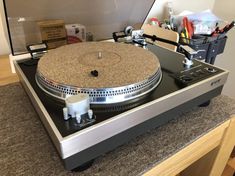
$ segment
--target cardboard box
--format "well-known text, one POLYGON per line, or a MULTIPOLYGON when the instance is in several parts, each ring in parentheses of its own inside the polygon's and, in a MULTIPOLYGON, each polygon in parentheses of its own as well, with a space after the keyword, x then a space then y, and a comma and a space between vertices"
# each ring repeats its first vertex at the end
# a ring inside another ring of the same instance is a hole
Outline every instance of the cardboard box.
POLYGON ((46 43, 47 43, 49 49, 55 48, 63 45, 67 44, 66 37, 65 25, 63 20, 43 20, 45 21, 41 21, 37 22, 38 25, 40 29, 42 41, 46 43))
POLYGON ((68 44, 80 42, 85 42, 86 40, 86 29, 84 25, 78 24, 67 24, 65 25, 67 36, 67 42, 68 44))

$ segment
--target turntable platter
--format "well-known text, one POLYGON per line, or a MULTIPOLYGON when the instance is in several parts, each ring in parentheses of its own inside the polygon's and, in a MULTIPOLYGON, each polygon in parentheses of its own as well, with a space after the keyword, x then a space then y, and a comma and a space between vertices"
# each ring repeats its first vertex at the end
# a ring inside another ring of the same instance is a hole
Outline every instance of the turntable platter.
POLYGON ((89 42, 85 43, 81 43, 63 46, 59 48, 50 51, 42 57, 38 63, 36 78, 38 84, 44 91, 57 98, 62 99, 69 95, 74 95, 78 93, 88 93, 92 99, 93 103, 99 103, 103 102, 102 99, 105 99, 104 103, 116 103, 120 101, 124 101, 127 99, 131 99, 153 89, 160 80, 161 75, 160 64, 156 55, 147 50, 131 45, 107 42, 89 42))

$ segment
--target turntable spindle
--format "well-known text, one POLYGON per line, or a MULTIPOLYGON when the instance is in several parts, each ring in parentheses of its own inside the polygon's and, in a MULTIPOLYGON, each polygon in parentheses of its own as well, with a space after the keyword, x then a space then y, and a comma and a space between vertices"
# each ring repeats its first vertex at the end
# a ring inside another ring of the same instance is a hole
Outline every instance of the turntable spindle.
POLYGON ((98 59, 101 59, 102 57, 102 52, 100 52, 102 51, 98 52, 98 59))

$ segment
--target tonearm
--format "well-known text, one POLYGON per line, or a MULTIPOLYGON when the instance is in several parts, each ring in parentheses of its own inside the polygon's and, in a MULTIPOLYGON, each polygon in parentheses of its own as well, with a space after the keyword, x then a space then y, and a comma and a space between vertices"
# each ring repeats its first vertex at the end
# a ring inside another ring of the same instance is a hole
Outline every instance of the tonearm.
POLYGON ((129 26, 125 28, 124 31, 118 32, 114 32, 113 35, 113 40, 114 38, 115 42, 119 42, 132 43, 138 46, 140 46, 144 48, 145 49, 147 49, 147 44, 146 39, 150 39, 153 42, 159 41, 173 45, 177 47, 177 51, 184 54, 185 55, 185 59, 183 62, 186 67, 191 67, 189 66, 193 65, 193 60, 198 52, 193 49, 187 45, 183 45, 179 43, 169 40, 158 37, 155 35, 149 35, 144 33, 144 30, 140 29, 141 30, 136 30, 132 27, 129 26))

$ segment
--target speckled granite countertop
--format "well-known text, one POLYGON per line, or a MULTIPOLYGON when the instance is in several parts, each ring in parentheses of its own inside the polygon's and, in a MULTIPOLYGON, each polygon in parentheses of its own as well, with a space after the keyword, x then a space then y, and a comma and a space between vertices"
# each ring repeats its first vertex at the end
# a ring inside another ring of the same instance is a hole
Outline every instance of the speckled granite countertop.
POLYGON ((181 118, 176 118, 165 125, 153 130, 149 131, 145 134, 114 150, 96 159, 92 166, 88 169, 80 173, 70 172, 65 170, 59 157, 44 129, 27 96, 22 88, 19 84, 12 84, 0 88, 0 174, 1 176, 6 175, 80 175, 96 175, 107 176, 116 175, 131 176, 139 175, 155 166, 158 163, 169 157, 198 138, 230 118, 230 115, 235 113, 235 101, 225 96, 221 96, 214 98, 209 106, 205 108, 196 108, 181 115, 181 118))

